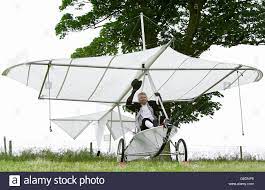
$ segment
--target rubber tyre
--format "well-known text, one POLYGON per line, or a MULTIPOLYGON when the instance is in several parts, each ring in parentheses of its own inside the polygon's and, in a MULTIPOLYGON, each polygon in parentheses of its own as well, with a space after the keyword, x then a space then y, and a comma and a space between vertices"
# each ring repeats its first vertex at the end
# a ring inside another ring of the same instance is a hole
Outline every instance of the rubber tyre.
POLYGON ((123 138, 121 138, 118 144, 117 155, 117 162, 125 162, 125 153, 124 155, 125 151, 125 142, 123 138))
POLYGON ((176 155, 176 161, 178 162, 183 161, 187 161, 187 156, 188 158, 187 153, 187 147, 185 141, 183 139, 179 139, 176 145, 175 149, 177 154, 176 155), (180 146, 182 144, 184 148, 184 152, 181 154, 185 154, 180 156, 185 156, 184 157, 184 160, 180 160, 179 155, 180 157, 179 152, 178 154, 180 146))

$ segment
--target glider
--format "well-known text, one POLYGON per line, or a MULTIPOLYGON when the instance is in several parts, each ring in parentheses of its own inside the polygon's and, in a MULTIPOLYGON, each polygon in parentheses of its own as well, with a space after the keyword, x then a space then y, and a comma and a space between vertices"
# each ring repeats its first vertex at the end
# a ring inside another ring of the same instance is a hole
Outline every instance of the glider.
MULTIPOLYGON (((176 150, 174 154, 177 160, 181 157, 187 160, 187 150, 185 142, 181 138, 176 145, 169 140, 176 132, 178 126, 165 125, 139 132, 135 135, 126 147, 124 132, 126 120, 121 115, 120 105, 125 103, 132 88, 130 84, 132 80, 136 79, 144 81, 142 87, 151 100, 157 100, 160 104, 166 119, 170 119, 164 109, 163 102, 182 101, 193 101, 205 94, 212 92, 224 90, 237 86, 259 81, 263 75, 259 69, 244 65, 210 61, 199 58, 194 58, 183 54, 176 51, 170 47, 173 40, 162 46, 146 50, 144 37, 143 14, 141 14, 141 19, 143 46, 143 51, 111 56, 92 57, 73 59, 55 59, 38 61, 34 61, 12 66, 4 71, 3 75, 11 78, 37 90, 39 93, 38 99, 90 102, 103 103, 111 107, 96 120, 102 122, 104 126, 107 122, 107 116, 116 108, 118 108, 119 123, 123 138, 120 139, 118 147, 118 161, 132 160, 145 157, 154 157, 160 154, 167 142, 171 142, 176 150), (154 95, 158 93, 162 95, 163 100, 159 97, 154 95), (183 151, 179 151, 181 146, 183 151)), ((91 119, 89 118, 82 127, 86 127, 91 119)), ((53 120, 60 126, 59 120, 53 120)), ((84 129, 81 127, 79 132, 84 129)), ((72 137, 75 138, 78 133, 72 137)))

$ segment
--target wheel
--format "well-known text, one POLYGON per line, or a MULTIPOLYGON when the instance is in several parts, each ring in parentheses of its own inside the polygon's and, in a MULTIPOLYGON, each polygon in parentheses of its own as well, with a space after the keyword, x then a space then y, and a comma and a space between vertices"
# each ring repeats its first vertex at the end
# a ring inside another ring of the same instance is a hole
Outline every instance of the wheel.
POLYGON ((125 142, 123 138, 121 138, 118 144, 117 155, 117 162, 124 162, 125 160, 125 154, 124 156, 125 148, 125 142))
POLYGON ((187 147, 185 141, 183 139, 179 139, 175 147, 176 153, 176 161, 181 162, 187 161, 187 147))

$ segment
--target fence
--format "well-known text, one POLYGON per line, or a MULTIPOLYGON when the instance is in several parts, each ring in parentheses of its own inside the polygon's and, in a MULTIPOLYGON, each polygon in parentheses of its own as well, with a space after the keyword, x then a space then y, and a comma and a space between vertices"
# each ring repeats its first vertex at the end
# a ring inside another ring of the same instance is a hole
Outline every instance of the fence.
MULTIPOLYGON (((187 144, 188 154, 188 158, 189 160, 212 159, 224 159, 231 160, 229 159, 248 160, 265 160, 265 147, 263 146, 256 146, 252 145, 248 146, 232 146, 202 145, 191 145, 187 144)), ((11 155, 13 154, 17 154, 25 149, 20 148, 16 146, 15 152, 13 152, 13 141, 9 139, 8 141, 6 137, 4 137, 2 143, 3 141, 3 146, 1 142, 0 145, 0 152, 11 155)), ((115 154, 117 149, 117 144, 113 143, 112 146, 111 151, 109 151, 108 143, 107 143, 106 147, 102 149, 102 153, 115 154)), ((89 150, 90 154, 92 154, 96 153, 93 148, 93 143, 92 142, 88 143, 87 148, 89 150)), ((77 151, 77 149, 76 149, 72 151, 77 151)))
POLYGON ((265 160, 265 147, 261 146, 224 146, 204 145, 188 145, 188 155, 189 159, 193 160, 206 159, 226 159, 228 160, 232 159, 245 160, 265 160))

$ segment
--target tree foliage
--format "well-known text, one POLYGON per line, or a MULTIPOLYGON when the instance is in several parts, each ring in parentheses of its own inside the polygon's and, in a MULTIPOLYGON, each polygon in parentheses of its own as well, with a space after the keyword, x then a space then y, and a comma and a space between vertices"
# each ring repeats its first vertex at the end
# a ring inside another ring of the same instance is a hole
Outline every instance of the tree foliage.
MULTIPOLYGON (((92 28, 101 27, 100 35, 93 40, 88 46, 77 49, 72 55, 72 57, 85 57, 90 56, 113 55, 121 51, 125 53, 136 51, 141 49, 141 35, 139 19, 140 11, 149 18, 145 18, 145 28, 147 48, 152 48, 165 43, 174 36, 175 38, 174 48, 178 51, 191 56, 197 57, 203 52, 207 50, 212 44, 228 47, 234 46, 240 44, 248 44, 255 45, 264 44, 265 28, 265 22, 264 18, 265 8, 265 2, 257 0, 151 0, 147 1, 139 0, 63 0, 60 9, 64 14, 56 27, 56 33, 60 38, 64 38, 69 32, 76 32, 92 28), (89 10, 82 14, 78 14, 85 9, 83 7, 89 7, 89 10)), ((178 120, 183 123, 192 121, 196 121, 201 117, 207 115, 212 115, 215 111, 220 109, 221 104, 217 102, 211 101, 213 96, 221 97, 221 93, 211 93, 203 96, 192 103, 184 103, 174 102, 167 104, 167 108, 170 112, 174 120, 178 120)))

